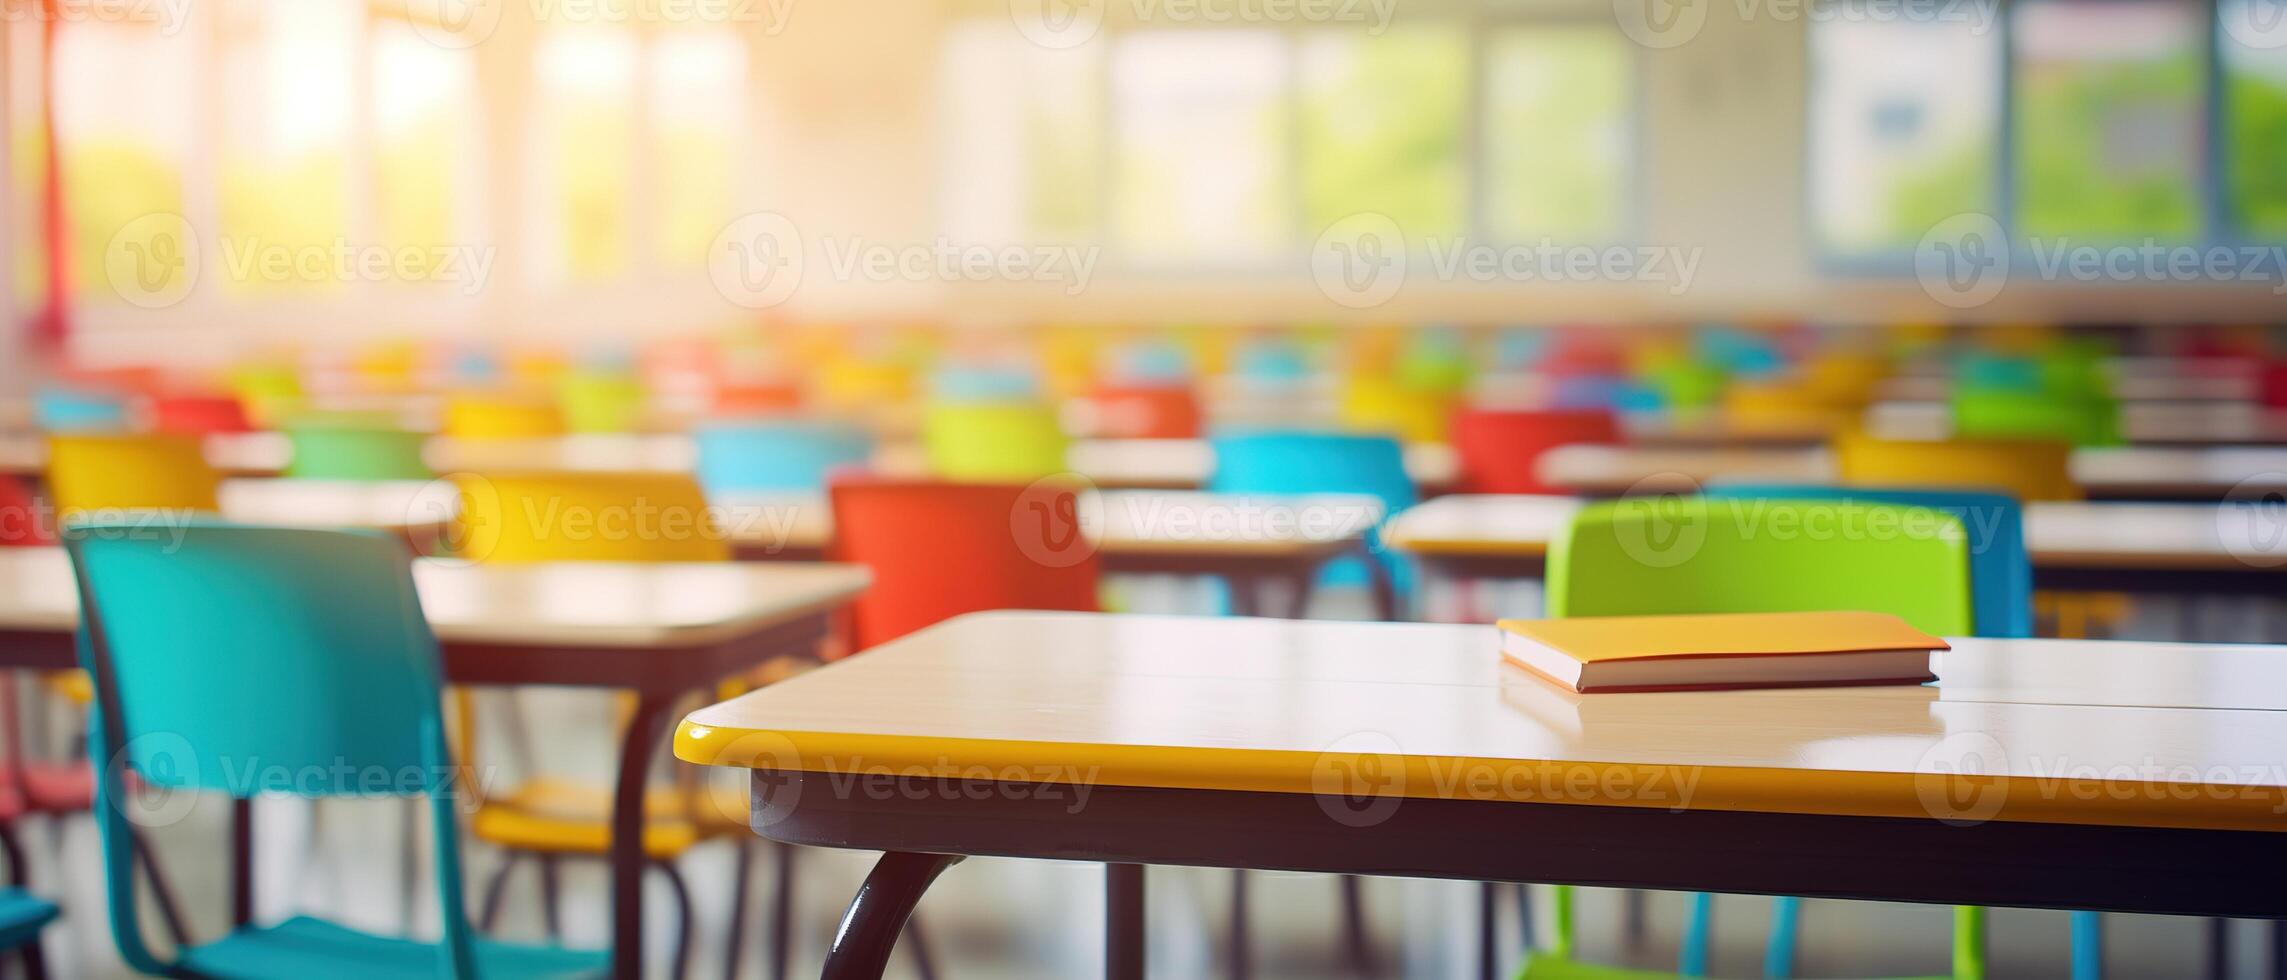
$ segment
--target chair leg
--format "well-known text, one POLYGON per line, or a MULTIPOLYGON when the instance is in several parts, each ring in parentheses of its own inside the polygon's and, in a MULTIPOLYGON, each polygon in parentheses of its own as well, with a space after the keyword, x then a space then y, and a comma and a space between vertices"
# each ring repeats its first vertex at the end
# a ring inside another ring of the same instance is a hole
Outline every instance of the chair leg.
POLYGON ((755 843, 750 837, 743 835, 736 842, 737 853, 734 866, 732 900, 727 929, 724 959, 724 980, 736 980, 742 958, 748 902, 748 896, 755 843))
POLYGON ((1678 973, 1685 976, 1705 976, 1707 972, 1712 925, 1712 894, 1699 892, 1689 895, 1689 909, 1683 942, 1679 957, 1678 973))
POLYGON ((488 881, 480 907, 477 926, 480 932, 489 933, 494 932, 502 903, 507 878, 524 856, 522 851, 509 850, 504 852, 502 862, 488 881))
POLYGON ((1361 975, 1374 976, 1374 958, 1364 905, 1362 879, 1355 875, 1342 875, 1341 880, 1344 931, 1347 957, 1351 966, 1361 975))
POLYGON ((40 939, 36 936, 20 947, 20 958, 26 980, 45 980, 47 973, 46 965, 40 939))
MULTIPOLYGON (((776 874, 771 924, 767 940, 770 944, 768 980, 787 980, 791 952, 792 912, 794 905, 797 847, 788 844, 775 842, 776 874)), ((909 918, 907 925, 909 931, 914 920, 909 918)))
POLYGON ((1954 906, 1953 980, 1983 980, 1987 971, 1986 929, 1987 919, 1984 908, 1972 906, 1954 906))
POLYGON ((1772 924, 1765 956, 1764 975, 1769 980, 1786 980, 1792 973, 1799 935, 1802 899, 1791 896, 1782 896, 1774 899, 1772 924))
POLYGON ((553 854, 539 854, 537 858, 545 933, 551 943, 559 942, 561 934, 560 907, 560 882, 558 860, 553 854))
POLYGON ((2103 921, 2100 913, 2089 911, 2074 911, 2070 915, 2071 955, 2071 980, 2101 980, 2104 972, 2103 921))
POLYGON ((912 952, 918 977, 922 980, 938 980, 939 975, 922 926, 922 921, 917 911, 908 918, 902 929, 904 943, 912 952))
POLYGON ((2211 980, 2224 980, 2229 975, 2230 961, 2230 919, 2218 917, 2212 917, 2206 920, 2207 976, 2211 980))
POLYGON ((669 881, 677 903, 679 929, 670 976, 675 980, 684 980, 687 976, 689 955, 694 927, 691 896, 679 871, 672 861, 659 860, 651 862, 669 881))
POLYGON ((161 866, 156 852, 139 830, 131 830, 136 854, 141 858, 143 867, 170 938, 179 948, 191 945, 190 935, 174 897, 173 890, 161 866))
POLYGON ((1536 931, 1533 911, 1530 885, 1520 883, 1513 886, 1519 912, 1520 934, 1523 949, 1530 951, 1536 947, 1536 931))
POLYGON ((1623 941, 1630 948, 1640 948, 1647 938, 1647 900, 1644 892, 1637 889, 1625 889, 1622 894, 1623 903, 1622 926, 1623 941))
POLYGON ((1478 900, 1478 980, 1493 980, 1499 975, 1498 954, 1499 944, 1496 927, 1499 886, 1493 882, 1480 882, 1478 900))
POLYGON ((1251 960, 1248 916, 1247 871, 1234 869, 1231 874, 1231 887, 1229 919, 1229 944, 1227 954, 1227 971, 1231 980, 1246 980, 1250 973, 1251 960))

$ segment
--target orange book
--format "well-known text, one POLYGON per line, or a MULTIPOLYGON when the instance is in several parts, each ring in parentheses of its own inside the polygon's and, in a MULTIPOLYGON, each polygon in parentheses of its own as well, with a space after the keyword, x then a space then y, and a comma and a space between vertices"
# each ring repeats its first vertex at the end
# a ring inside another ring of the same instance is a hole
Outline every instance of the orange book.
POLYGON ((1930 668, 1931 652, 1950 648, 1944 641, 1917 630, 1898 617, 1875 612, 1823 612, 1615 617, 1501 621, 1505 660, 1578 693, 1923 683, 1936 679, 1930 668))

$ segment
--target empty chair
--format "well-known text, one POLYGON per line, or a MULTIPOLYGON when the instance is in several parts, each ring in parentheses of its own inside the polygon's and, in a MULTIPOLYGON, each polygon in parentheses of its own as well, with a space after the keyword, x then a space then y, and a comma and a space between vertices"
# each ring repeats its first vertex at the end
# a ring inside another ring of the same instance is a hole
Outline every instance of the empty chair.
POLYGON ((454 438, 469 439, 522 439, 560 436, 566 432, 563 416, 555 403, 544 399, 498 394, 463 394, 449 398, 444 411, 443 434, 454 438))
POLYGON ((68 521, 82 513, 130 510, 153 510, 177 512, 216 512, 220 477, 205 459, 198 439, 180 435, 75 434, 50 436, 47 474, 50 496, 61 520, 68 521))
POLYGON ((5 853, 10 867, 8 884, 0 887, 0 953, 15 953, 27 978, 38 980, 46 975, 45 961, 39 943, 40 932, 61 914, 57 905, 30 892, 26 887, 28 871, 24 852, 7 820, 0 820, 0 851, 5 853))
POLYGON ((931 470, 937 476, 951 480, 988 482, 1033 480, 1065 470, 1068 441, 1056 413, 1047 406, 1029 402, 934 403, 925 410, 921 438, 931 470))
MULTIPOLYGON (((1389 436, 1293 430, 1265 430, 1224 433, 1211 440, 1216 465, 1206 487, 1213 492, 1241 494, 1349 494, 1373 497, 1382 503, 1384 521, 1412 505, 1419 495, 1406 468, 1404 446, 1389 436)), ((1368 533, 1377 603, 1384 618, 1395 619, 1411 583, 1409 568, 1398 557, 1380 548, 1377 528, 1368 533)), ((1327 581, 1356 580, 1360 564, 1340 560, 1328 566, 1327 581)))
POLYGON ((1413 388, 1383 376, 1357 376, 1346 380, 1340 395, 1339 418, 1343 427, 1356 432, 1387 434, 1407 442, 1434 443, 1445 442, 1455 396, 1445 391, 1413 388))
POLYGON ((1565 492, 1539 478, 1536 468, 1542 454, 1556 447, 1574 444, 1609 444, 1621 441, 1620 424, 1611 412, 1596 410, 1501 411, 1471 410, 1457 413, 1453 425, 1453 443, 1460 461, 1460 491, 1469 493, 1544 494, 1565 492))
POLYGON ((835 536, 831 554, 837 560, 865 564, 873 571, 873 585, 853 606, 854 648, 862 650, 963 613, 999 609, 1098 610, 1098 565, 1093 549, 1082 537, 1076 493, 1070 488, 969 483, 850 480, 835 483, 830 490, 835 536))
POLYGON ((1186 384, 1139 384, 1099 385, 1087 396, 1087 405, 1095 416, 1094 435, 1107 438, 1192 439, 1200 437, 1203 424, 1203 412, 1197 397, 1186 384))
POLYGON ((837 423, 790 420, 751 421, 706 423, 695 430, 698 481, 709 495, 748 493, 823 491, 830 475, 839 470, 864 466, 873 454, 873 439, 861 428, 837 423))
POLYGON ((579 561, 720 561, 730 559, 730 544, 712 523, 703 492, 692 478, 667 474, 575 473, 499 474, 457 476, 461 503, 453 530, 454 551, 464 558, 493 562, 579 561))
POLYGON ((1983 488, 2006 492, 2024 502, 2080 499, 2084 495, 2070 473, 2071 445, 2055 440, 1980 440, 1910 441, 1878 439, 1855 433, 1842 435, 1833 442, 1838 475, 1845 484, 1869 486, 1983 488))
POLYGON ((151 425, 156 431, 198 435, 221 433, 242 433, 254 430, 254 426, 244 405, 238 398, 225 395, 162 395, 151 401, 151 425))
MULTIPOLYGON (((235 921, 228 935, 161 954, 145 944, 131 871, 138 843, 127 818, 123 766, 100 767, 98 816, 114 944, 129 966, 146 974, 227 978, 370 977, 571 977, 601 975, 608 962, 604 953, 486 941, 471 928, 464 910, 455 766, 446 745, 439 701, 440 653, 421 612, 404 547, 379 533, 246 527, 197 523, 170 534, 139 533, 131 524, 94 526, 67 537, 81 595, 84 625, 81 656, 99 691, 90 738, 95 757, 126 760, 142 781, 171 790, 219 792, 247 801, 257 786, 233 773, 422 773, 416 796, 427 796, 442 935, 434 944, 374 935, 304 915, 273 924, 235 921)), ((285 781, 287 791, 306 797, 401 795, 363 780, 297 779, 285 781)))
POLYGON ((575 433, 623 433, 637 431, 644 420, 647 394, 639 378, 631 374, 596 370, 576 370, 565 372, 556 382, 557 398, 565 429, 575 433))
POLYGON ((2118 444, 2120 439, 2117 402, 2096 395, 1994 388, 1963 388, 1955 390, 1950 403, 1955 433, 1963 438, 2056 440, 2084 446, 2118 444))
POLYGON ((425 480, 435 475, 422 456, 429 434, 380 425, 314 420, 289 423, 285 430, 292 450, 286 475, 297 478, 358 481, 425 480))
POLYGON ((26 485, 15 477, 0 474, 0 547, 45 545, 52 543, 51 529, 44 513, 26 485))
POLYGON ((129 402, 126 396, 107 391, 59 386, 40 388, 34 395, 34 418, 38 427, 49 432, 95 432, 124 430, 130 426, 129 402))
POLYGON ((797 411, 803 407, 802 392, 798 386, 788 383, 737 383, 718 386, 713 393, 712 411, 716 416, 725 417, 775 415, 797 411))

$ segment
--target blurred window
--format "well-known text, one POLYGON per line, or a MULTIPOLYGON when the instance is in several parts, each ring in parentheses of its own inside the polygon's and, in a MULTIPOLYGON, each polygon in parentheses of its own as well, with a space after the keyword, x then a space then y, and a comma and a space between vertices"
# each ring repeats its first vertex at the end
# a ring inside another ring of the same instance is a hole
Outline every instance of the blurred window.
POLYGON ((1995 210, 1994 185, 2002 81, 1997 33, 1964 16, 1900 22, 1838 16, 1819 23, 1812 33, 1812 85, 1809 92, 1811 198, 1818 244, 1830 250, 1853 253, 1909 250, 1934 224, 1956 213, 1995 210))

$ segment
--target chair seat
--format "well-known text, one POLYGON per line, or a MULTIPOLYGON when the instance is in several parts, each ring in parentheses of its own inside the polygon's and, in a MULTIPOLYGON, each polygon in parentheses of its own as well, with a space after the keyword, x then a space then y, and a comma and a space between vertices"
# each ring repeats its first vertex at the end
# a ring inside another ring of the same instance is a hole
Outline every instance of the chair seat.
MULTIPOLYGON (((376 936, 314 918, 298 917, 273 926, 240 929, 222 940, 186 949, 179 964, 190 973, 217 978, 293 978, 323 976, 340 980, 376 980, 440 976, 442 951, 434 944, 376 936)), ((609 953, 501 943, 479 939, 475 944, 479 973, 486 980, 552 980, 601 976, 608 970, 609 953)))
POLYGON ((34 762, 25 764, 21 769, 0 768, 0 819, 12 819, 28 814, 66 814, 83 812, 91 808, 94 794, 94 772, 85 762, 56 763, 34 762))
POLYGON ((1530 952, 1517 975, 1518 980, 1671 980, 1681 975, 1669 971, 1638 969, 1588 963, 1543 951, 1530 952))
MULTIPOLYGON (((608 851, 611 792, 607 787, 554 778, 530 780, 510 795, 483 803, 470 820, 474 838, 510 849, 558 853, 601 855, 608 851)), ((692 803, 681 789, 653 789, 646 794, 645 854, 655 859, 673 859, 701 840, 744 832, 749 803, 742 789, 709 779, 696 798, 697 814, 688 812, 692 803)))
POLYGON ((0 949, 13 949, 35 940, 43 927, 57 918, 60 912, 57 905, 20 888, 0 888, 0 949))

